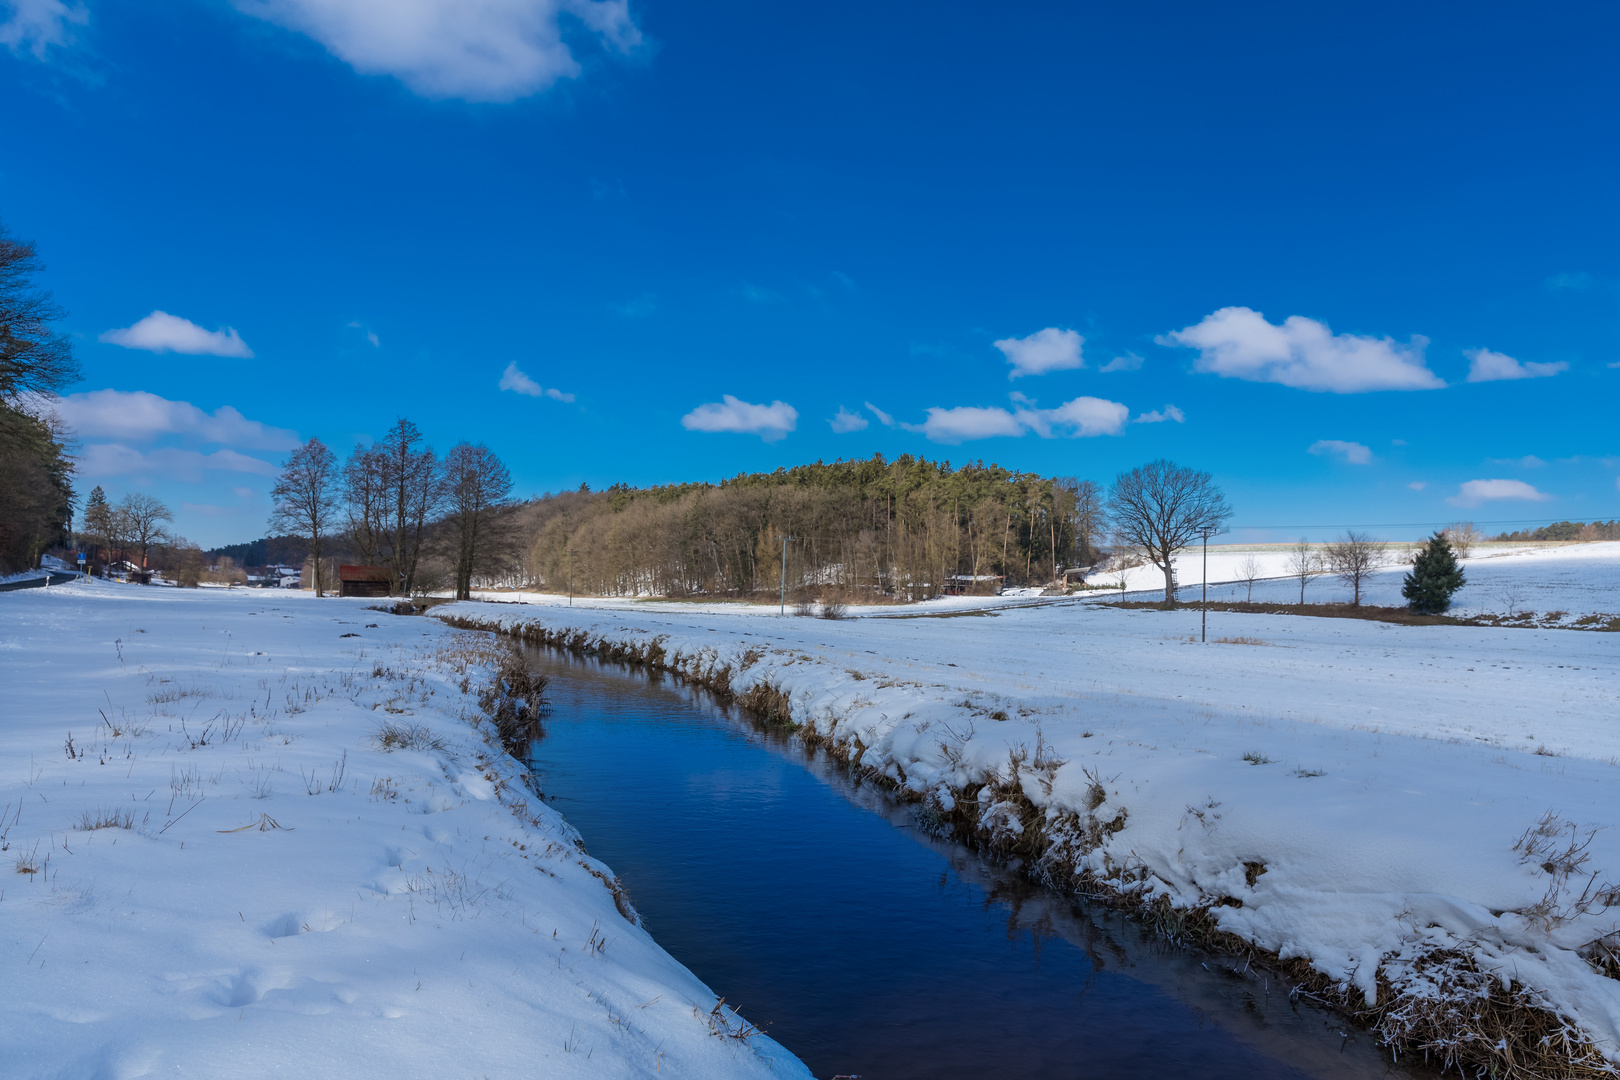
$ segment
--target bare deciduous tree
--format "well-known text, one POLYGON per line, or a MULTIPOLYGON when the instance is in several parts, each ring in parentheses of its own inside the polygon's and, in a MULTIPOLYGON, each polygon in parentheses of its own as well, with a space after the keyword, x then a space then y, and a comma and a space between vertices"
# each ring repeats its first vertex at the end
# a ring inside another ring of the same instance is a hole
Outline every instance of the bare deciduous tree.
POLYGON ((331 533, 336 511, 337 465, 335 455, 317 438, 313 438, 294 451, 285 464, 272 490, 273 508, 270 527, 308 539, 314 577, 313 586, 316 597, 324 596, 322 556, 323 541, 331 533))
POLYGON ((1239 579, 1245 583, 1247 588, 1246 602, 1252 602, 1252 592, 1254 584, 1262 575, 1261 564, 1253 554, 1248 554, 1239 566, 1239 579))
POLYGON ((1290 576, 1295 577, 1300 582, 1300 605, 1305 604, 1305 589, 1310 580, 1327 572, 1322 558, 1315 550, 1307 539, 1302 538, 1289 549, 1288 569, 1290 576))
POLYGON ((510 494, 512 483, 509 471, 488 446, 459 443, 447 453, 443 467, 446 516, 444 520, 454 547, 454 574, 456 599, 469 599, 472 576, 488 558, 495 543, 498 515, 510 494))
POLYGON ((0 398, 10 402, 21 395, 52 395, 79 378, 79 372, 67 334, 53 330, 52 323, 63 317, 63 312, 53 301, 50 293, 34 286, 33 277, 43 269, 33 242, 15 239, 0 225, 0 398))
POLYGON ((1353 589, 1353 606, 1360 606, 1362 589, 1366 578, 1389 561, 1387 547, 1366 534, 1351 530, 1345 532, 1340 539, 1327 546, 1325 554, 1327 568, 1353 589))
POLYGON ((387 515, 386 560, 395 572, 396 591, 403 595, 412 594, 427 521, 438 511, 442 501, 442 486, 438 461, 432 449, 423 445, 423 437, 414 423, 401 417, 375 449, 381 463, 384 506, 387 515))
POLYGON ((1165 603, 1174 603, 1173 555, 1201 535, 1218 533, 1233 513, 1209 473, 1201 472, 1161 459, 1118 475, 1110 492, 1108 509, 1119 541, 1142 551, 1165 576, 1165 603))
POLYGON ((1468 558, 1473 547, 1484 539, 1483 535, 1478 531, 1473 522, 1455 522, 1448 526, 1443 532, 1456 557, 1462 559, 1468 558))
POLYGON ((161 501, 143 493, 131 493, 118 502, 114 515, 117 528, 132 554, 139 553, 138 567, 144 572, 148 569, 148 556, 151 548, 167 539, 162 523, 172 521, 172 513, 161 501))
POLYGON ((347 516, 347 537, 360 562, 365 565, 375 565, 379 562, 388 528, 387 495, 382 456, 376 448, 357 444, 343 469, 343 495, 347 516))

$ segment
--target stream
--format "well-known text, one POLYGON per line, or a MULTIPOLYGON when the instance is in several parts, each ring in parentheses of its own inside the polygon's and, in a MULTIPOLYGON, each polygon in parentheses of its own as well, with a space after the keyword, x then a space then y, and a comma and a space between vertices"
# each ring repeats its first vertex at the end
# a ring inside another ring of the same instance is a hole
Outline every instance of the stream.
POLYGON ((624 883, 648 930, 665 949, 822 1077, 859 1075, 864 1080, 1163 1077, 1239 1080, 1431 1076, 1427 1069, 1391 1065, 1389 1053, 1329 1013, 1290 1000, 1287 987, 1234 972, 1229 959, 1169 946, 1114 910, 1076 903, 921 827, 909 808, 785 732, 763 732, 706 692, 665 676, 530 647, 530 663, 551 678, 546 733, 531 749, 531 765, 545 794, 624 883))

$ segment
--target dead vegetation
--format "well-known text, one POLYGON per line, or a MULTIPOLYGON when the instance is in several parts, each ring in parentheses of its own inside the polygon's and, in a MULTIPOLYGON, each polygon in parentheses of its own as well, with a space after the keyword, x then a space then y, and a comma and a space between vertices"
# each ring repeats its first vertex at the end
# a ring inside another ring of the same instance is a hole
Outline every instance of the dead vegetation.
MULTIPOLYGON (((1514 611, 1510 613, 1489 613, 1472 616, 1428 615, 1415 613, 1409 607, 1318 603, 1297 604, 1246 602, 1210 602, 1205 609, 1212 612, 1359 619, 1405 625, 1432 625, 1575 629, 1602 632, 1620 632, 1620 615, 1591 614, 1566 622, 1567 612, 1550 612, 1541 617, 1532 611, 1514 611)), ((1111 607, 1130 610, 1197 610, 1205 606, 1198 603, 1165 604, 1158 601, 1119 601, 1095 601, 1111 607)), ((1218 643, 1266 645, 1271 644, 1258 639, 1235 637, 1214 639, 1218 643)))
POLYGON ((443 739, 435 735, 425 723, 387 719, 378 725, 373 735, 373 742, 378 748, 388 752, 397 750, 442 751, 446 745, 443 739))
POLYGON ((134 824, 133 811, 128 809, 104 808, 99 807, 95 809, 82 811, 72 828, 81 831, 94 831, 107 828, 132 829, 134 824))

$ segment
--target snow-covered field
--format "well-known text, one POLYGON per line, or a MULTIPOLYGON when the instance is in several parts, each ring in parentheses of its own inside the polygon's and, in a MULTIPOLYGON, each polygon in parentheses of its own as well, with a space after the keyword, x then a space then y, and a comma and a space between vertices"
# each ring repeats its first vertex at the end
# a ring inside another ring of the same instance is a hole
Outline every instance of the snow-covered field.
MULTIPOLYGON (((790 696, 793 718, 944 809, 977 790, 984 820, 1021 828, 993 788, 1010 784, 1043 811, 1058 857, 1116 884, 1187 905, 1210 905, 1221 926, 1287 958, 1300 956, 1353 991, 1372 993, 1378 976, 1409 995, 1432 995, 1459 970, 1443 958, 1460 955, 1576 1022, 1612 1060, 1620 1061, 1620 986, 1581 956, 1620 927, 1620 908, 1590 901, 1620 879, 1620 635, 1562 630, 1404 625, 1280 615, 1211 614, 1209 644, 1198 643, 1198 611, 1124 610, 1079 602, 967 612, 961 602, 836 621, 789 617, 758 607, 574 602, 528 595, 528 603, 445 605, 433 614, 580 632, 591 645, 660 646, 666 664, 699 677, 727 667, 734 692, 768 684, 790 696)), ((1518 563, 1535 581, 1615 584, 1617 568, 1595 546, 1531 555, 1518 563)), ((1491 577, 1495 562, 1471 563, 1476 580, 1491 577)))
MULTIPOLYGON (((1620 616, 1620 541, 1550 546, 1514 545, 1482 545, 1462 564, 1468 583, 1454 596, 1452 614, 1463 616, 1563 612, 1565 624, 1592 613, 1620 616)), ((1208 558, 1211 601, 1242 601, 1250 597, 1247 585, 1241 582, 1244 562, 1251 557, 1258 563, 1263 580, 1253 586, 1254 602, 1298 604, 1300 596, 1299 579, 1289 576, 1289 550, 1270 545, 1261 547, 1211 546, 1208 558)), ((1384 606, 1402 606, 1401 582, 1410 567, 1403 562, 1380 569, 1363 586, 1363 603, 1384 606)), ((1311 579, 1305 589, 1306 602, 1349 602, 1351 587, 1330 574, 1311 579)), ((1176 582, 1185 589, 1203 583, 1203 556, 1196 547, 1176 556, 1176 582)), ((1127 591, 1163 592, 1163 574, 1150 565, 1128 570, 1125 583, 1127 591)), ((1117 575, 1103 574, 1093 577, 1094 584, 1117 584, 1117 575)), ((1404 559, 1406 546, 1390 546, 1396 557, 1404 559)), ((1182 600, 1195 598, 1195 592, 1185 591, 1182 600)))
POLYGON ((502 752, 475 700, 492 641, 427 620, 385 616, 355 602, 280 591, 180 590, 84 582, 0 595, 0 1041, 0 1073, 8 1077, 261 1076, 809 1077, 801 1064, 765 1037, 731 1038, 742 1026, 709 990, 619 912, 607 883, 612 871, 579 851, 573 829, 523 787, 520 766, 502 752), (384 751, 375 737, 382 722, 423 725, 438 744, 384 751))

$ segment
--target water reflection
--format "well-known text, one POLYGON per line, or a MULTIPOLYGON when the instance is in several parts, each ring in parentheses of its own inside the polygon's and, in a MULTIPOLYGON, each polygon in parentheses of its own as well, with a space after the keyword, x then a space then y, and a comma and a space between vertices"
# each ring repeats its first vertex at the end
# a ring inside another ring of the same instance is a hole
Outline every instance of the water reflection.
POLYGON ((1072 902, 921 828, 907 808, 790 736, 762 733, 700 691, 665 678, 536 649, 531 658, 553 678, 548 734, 533 747, 533 766, 546 793, 625 882, 649 929, 665 948, 823 1076, 858 1074, 867 1080, 1009 1077, 1364 1077, 1421 1075, 1390 1063, 1371 1041, 1258 977, 1232 972, 1230 962, 1166 946, 1115 912, 1072 902))

